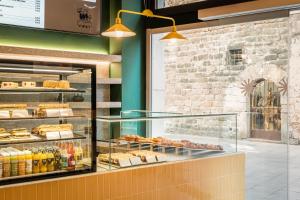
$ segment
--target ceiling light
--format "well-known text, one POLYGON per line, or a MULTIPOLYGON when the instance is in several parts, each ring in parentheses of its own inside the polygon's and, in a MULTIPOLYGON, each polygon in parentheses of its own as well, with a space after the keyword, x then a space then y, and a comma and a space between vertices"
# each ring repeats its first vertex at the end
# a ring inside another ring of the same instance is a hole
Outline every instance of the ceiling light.
POLYGON ((122 24, 121 19, 122 18, 116 18, 116 20, 115 24, 108 29, 100 35, 103 35, 101 36, 112 37, 120 38, 123 37, 131 37, 136 35, 136 33, 132 31, 124 25, 122 24))

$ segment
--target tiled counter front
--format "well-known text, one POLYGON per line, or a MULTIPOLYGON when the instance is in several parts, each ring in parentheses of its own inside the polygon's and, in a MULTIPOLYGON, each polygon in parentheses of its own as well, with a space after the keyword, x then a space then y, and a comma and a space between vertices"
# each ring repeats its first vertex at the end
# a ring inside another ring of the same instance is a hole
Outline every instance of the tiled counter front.
POLYGON ((105 173, 98 173, 76 177, 72 177, 41 182, 37 182, 30 184, 19 186, 13 186, 5 187, 0 189, 0 200, 103 200, 200 200, 244 200, 245 178, 245 158, 244 154, 234 154, 218 157, 197 159, 184 162, 169 163, 144 167, 123 170, 105 173))

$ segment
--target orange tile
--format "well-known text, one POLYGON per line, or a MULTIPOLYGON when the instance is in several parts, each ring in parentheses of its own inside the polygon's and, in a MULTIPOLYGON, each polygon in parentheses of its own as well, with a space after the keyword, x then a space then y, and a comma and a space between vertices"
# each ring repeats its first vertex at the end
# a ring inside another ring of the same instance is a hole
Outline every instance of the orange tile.
POLYGON ((20 186, 16 187, 12 187, 8 188, 5 189, 5 200, 14 200, 21 199, 22 197, 22 187, 20 186))
POLYGON ((53 181, 50 183, 51 187, 51 199, 54 200, 58 200, 59 198, 59 185, 58 181, 53 181))
POLYGON ((0 198, 1 200, 5 200, 5 189, 0 189, 0 198))
POLYGON ((37 200, 37 184, 31 184, 33 185, 28 185, 22 186, 22 200, 37 200))
POLYGON ((36 193, 37 199, 46 200, 50 200, 53 198, 51 197, 52 193, 51 182, 47 182, 49 183, 43 183, 37 184, 37 188, 36 193))
MULTIPOLYGON (((73 192, 74 200, 85 200, 86 195, 85 184, 85 179, 83 178, 76 178, 72 180, 73 182, 72 181, 73 188, 73 192)), ((68 200, 70 200, 69 198, 68 200)))
POLYGON ((85 178, 85 183, 86 181, 85 185, 86 199, 89 200, 98 200, 98 187, 97 189, 98 181, 97 176, 89 176, 85 178))

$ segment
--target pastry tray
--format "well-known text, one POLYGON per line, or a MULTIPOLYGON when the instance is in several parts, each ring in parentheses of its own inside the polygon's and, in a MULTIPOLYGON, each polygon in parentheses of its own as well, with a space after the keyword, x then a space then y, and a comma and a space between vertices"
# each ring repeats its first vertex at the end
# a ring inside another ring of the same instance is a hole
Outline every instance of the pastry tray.
POLYGON ((117 146, 124 146, 126 145, 128 149, 136 148, 139 149, 149 149, 152 151, 160 151, 164 153, 171 153, 175 152, 176 154, 180 154, 184 152, 186 152, 190 155, 196 154, 194 153, 196 152, 200 152, 207 153, 211 152, 220 153, 226 152, 224 150, 220 150, 202 149, 197 149, 185 147, 171 146, 167 145, 163 145, 152 143, 143 143, 131 141, 122 140, 118 139, 116 142, 117 146))
POLYGON ((104 167, 100 165, 103 165, 108 167, 107 169, 109 169, 109 166, 110 166, 116 169, 120 169, 133 167, 140 166, 145 166, 150 165, 164 163, 168 161, 160 161, 148 163, 146 162, 142 162, 142 163, 138 165, 134 165, 123 167, 120 166, 115 164, 109 164, 111 163, 100 161, 102 162, 98 162, 98 167, 104 167))

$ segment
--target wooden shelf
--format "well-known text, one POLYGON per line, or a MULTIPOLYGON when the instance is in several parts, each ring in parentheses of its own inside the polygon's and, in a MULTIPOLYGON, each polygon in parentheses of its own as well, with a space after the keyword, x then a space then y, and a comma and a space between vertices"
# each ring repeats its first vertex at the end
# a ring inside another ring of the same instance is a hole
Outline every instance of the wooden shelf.
POLYGON ((97 108, 121 108, 121 102, 97 102, 97 108))
POLYGON ((121 84, 122 82, 121 78, 98 78, 97 80, 97 84, 121 84))
POLYGON ((3 59, 15 60, 16 59, 20 60, 35 61, 47 62, 64 63, 87 64, 98 64, 102 62, 121 62, 122 57, 119 55, 110 55, 98 53, 88 52, 82 52, 62 50, 54 50, 34 48, 24 47, 20 47, 0 45, 0 58, 3 59))
MULTIPOLYGON (((98 109, 105 108, 121 108, 121 102, 97 102, 97 107, 98 109)), ((78 109, 86 109, 91 107, 89 106, 91 106, 89 102, 69 102, 71 108, 78 109)))

